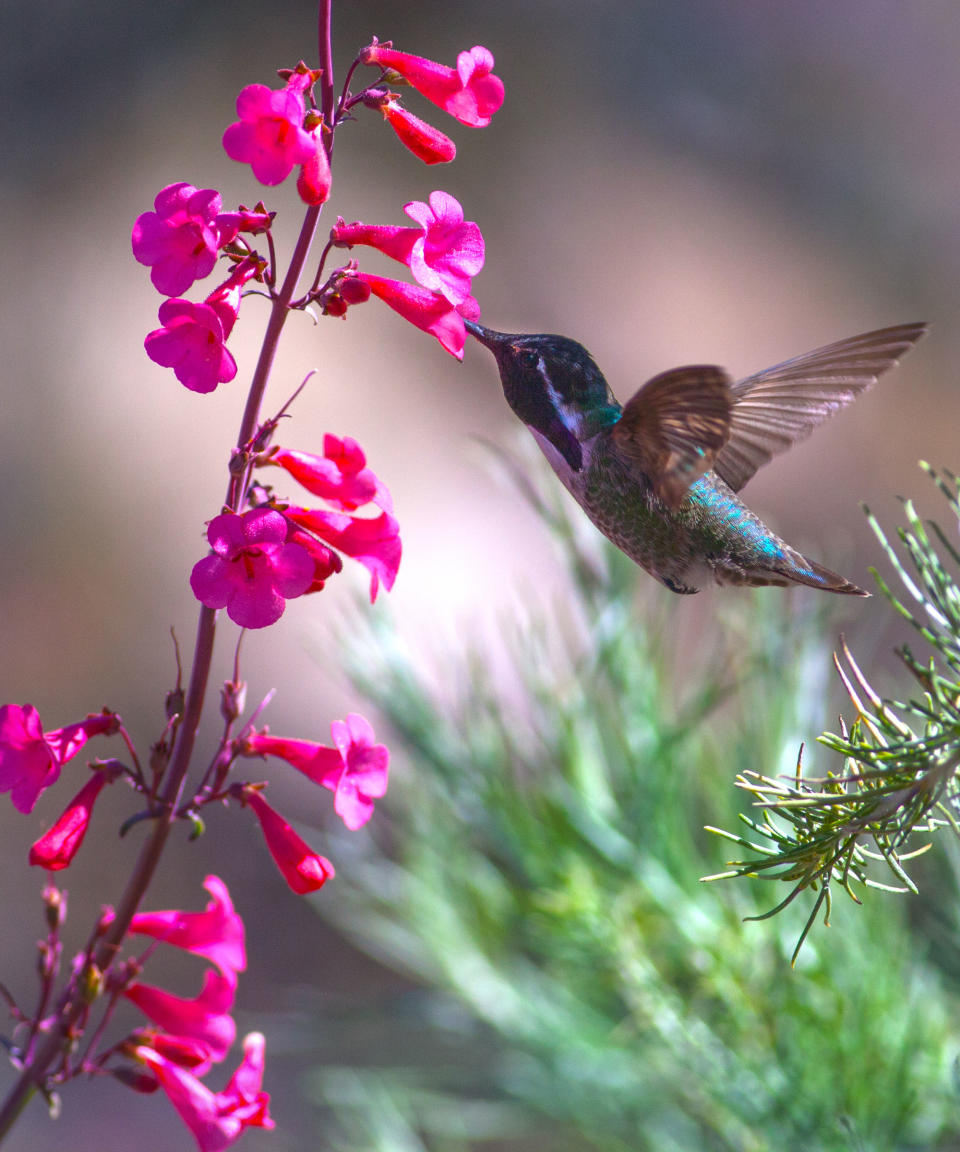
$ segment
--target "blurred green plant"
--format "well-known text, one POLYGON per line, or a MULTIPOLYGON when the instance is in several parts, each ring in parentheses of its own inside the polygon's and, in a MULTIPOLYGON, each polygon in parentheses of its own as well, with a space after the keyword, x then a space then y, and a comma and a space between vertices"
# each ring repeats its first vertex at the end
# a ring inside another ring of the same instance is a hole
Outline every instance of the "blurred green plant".
MULTIPOLYGON (((681 601, 647 584, 639 601, 635 567, 526 479, 517 479, 558 540, 569 580, 546 601, 542 588, 531 589, 503 631, 507 660, 477 645, 447 656, 439 674, 383 624, 353 655, 354 675, 397 732, 389 830, 337 843, 339 899, 320 905, 356 943, 427 990, 379 1008, 377 1066, 317 1069, 313 1088, 339 1119, 341 1152, 450 1152, 471 1148, 682 1152, 955 1149, 960 1138, 955 1072, 958 997, 923 957, 899 902, 868 905, 839 932, 808 941, 795 970, 790 961, 801 920, 793 907, 773 925, 746 922, 762 913, 763 884, 702 885, 698 877, 716 865, 714 840, 702 832, 705 819, 737 820, 731 769, 747 780, 794 763, 801 734, 819 725, 829 681, 823 599, 764 592, 681 601)), ((875 732, 862 718, 838 744, 857 749, 875 732)))
MULTIPOLYGON (((755 797, 762 816, 739 815, 759 841, 713 829, 753 854, 731 864, 731 870, 714 877, 758 875, 792 885, 786 899, 765 914, 772 917, 806 890, 818 893, 795 950, 795 956, 821 908, 828 922, 833 888, 838 887, 859 903, 855 886, 917 892, 903 865, 928 849, 930 841, 910 851, 905 850, 914 832, 931 833, 947 825, 957 834, 958 772, 960 765, 960 586, 945 566, 937 544, 955 566, 960 566, 960 554, 937 523, 923 523, 912 501, 903 502, 907 526, 896 530, 913 570, 912 576, 875 518, 868 512, 869 521, 913 605, 899 598, 875 570, 871 570, 883 595, 934 651, 927 660, 919 660, 905 644, 897 653, 919 687, 920 695, 902 702, 884 700, 874 689, 845 644, 834 662, 857 714, 848 728, 842 724, 840 735, 825 732, 820 741, 844 757, 842 770, 819 779, 802 776, 798 758, 795 780, 775 779, 748 769, 736 782, 755 797), (871 863, 883 862, 895 883, 884 883, 867 874, 871 863)), ((960 522, 960 482, 949 471, 943 476, 922 464, 960 522)))

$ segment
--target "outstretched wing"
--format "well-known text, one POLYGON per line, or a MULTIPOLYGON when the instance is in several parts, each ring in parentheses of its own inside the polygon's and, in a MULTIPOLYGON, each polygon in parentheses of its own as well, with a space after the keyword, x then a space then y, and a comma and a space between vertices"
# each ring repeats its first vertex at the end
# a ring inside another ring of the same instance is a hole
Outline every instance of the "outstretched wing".
POLYGON ((649 478, 658 496, 673 508, 679 505, 690 485, 712 467, 729 434, 733 401, 729 377, 716 366, 700 365, 672 369, 649 380, 626 404, 619 420, 612 428, 613 443, 621 457, 631 468, 637 468, 649 478))
POLYGON ((899 360, 928 331, 925 323, 913 323, 886 328, 840 341, 748 377, 732 385, 733 407, 728 441, 718 453, 712 468, 735 491, 739 491, 763 464, 809 434, 834 413, 847 406, 899 360))

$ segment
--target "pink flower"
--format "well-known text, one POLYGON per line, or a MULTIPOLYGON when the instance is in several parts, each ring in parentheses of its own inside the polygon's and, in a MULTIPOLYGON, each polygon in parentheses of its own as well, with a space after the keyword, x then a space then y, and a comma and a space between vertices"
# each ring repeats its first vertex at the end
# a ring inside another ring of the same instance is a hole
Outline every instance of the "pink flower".
POLYGON ((329 159, 324 143, 322 126, 318 125, 310 134, 314 142, 314 152, 310 159, 302 164, 300 174, 297 181, 297 188, 300 198, 308 205, 317 206, 326 202, 329 197, 332 185, 332 177, 329 159))
POLYGON ((167 186, 155 198, 156 211, 141 214, 135 222, 131 237, 134 256, 138 262, 152 267, 151 280, 157 290, 168 297, 181 296, 195 281, 207 277, 215 266, 218 249, 235 237, 237 230, 230 216, 221 214, 222 201, 219 193, 212 189, 199 190, 189 184, 181 182, 167 186))
POLYGON ((410 323, 434 336, 446 350, 458 360, 462 360, 465 341, 464 314, 471 320, 480 313, 472 296, 456 308, 445 298, 421 286, 359 272, 356 276, 370 287, 370 291, 410 323))
POLYGON ((213 1066, 206 1045, 190 1038, 170 1035, 151 1026, 137 1029, 131 1033, 124 1045, 125 1050, 130 1044, 147 1046, 181 1067, 190 1069, 198 1076, 204 1075, 213 1066))
POLYGON ((225 339, 229 337, 239 313, 243 287, 248 281, 259 277, 265 265, 262 258, 252 253, 234 265, 227 279, 207 296, 204 303, 214 309, 221 320, 225 339))
POLYGON ((384 745, 374 744, 374 733, 369 723, 359 714, 349 713, 345 722, 335 721, 332 725, 332 735, 342 759, 340 765, 329 771, 321 783, 335 793, 334 808, 348 829, 355 830, 367 823, 373 814, 374 800, 386 794, 388 778, 389 751, 384 745))
POLYGON ((393 586, 402 556, 402 546, 399 534, 399 523, 386 511, 374 518, 352 517, 342 513, 302 507, 288 506, 283 513, 297 525, 321 538, 339 551, 363 564, 371 574, 371 602, 375 601, 381 579, 388 592, 393 586))
POLYGON ((311 741, 275 736, 268 733, 252 731, 245 736, 240 745, 241 754, 245 756, 272 756, 282 759, 312 780, 335 793, 335 810, 350 830, 361 828, 372 816, 374 799, 384 795, 387 788, 389 752, 386 746, 375 744, 372 727, 361 715, 350 713, 346 722, 335 721, 331 726, 335 747, 331 748, 311 741))
POLYGON ((240 120, 227 127, 223 137, 223 147, 232 160, 251 164, 254 176, 263 184, 276 185, 282 182, 296 165, 306 164, 316 160, 317 144, 310 132, 303 129, 304 109, 303 95, 290 88, 272 90, 259 83, 244 87, 238 96, 236 106, 240 120))
POLYGON ((275 213, 267 211, 261 202, 253 209, 248 209, 241 205, 235 212, 221 213, 218 219, 223 225, 228 225, 235 233, 246 232, 256 235, 269 230, 275 213))
POLYGON ((114 780, 117 772, 99 771, 94 773, 69 804, 61 816, 49 830, 31 846, 28 858, 30 865, 42 867, 50 871, 58 871, 68 867, 79 850, 87 831, 95 802, 105 784, 114 780))
POLYGON ((204 912, 186 912, 175 910, 136 914, 132 919, 129 931, 135 934, 142 934, 203 957, 213 963, 227 980, 236 983, 236 974, 246 968, 245 935, 243 922, 235 911, 226 885, 218 877, 211 875, 204 880, 204 886, 212 897, 204 912))
POLYGON ((57 781, 63 765, 76 755, 90 737, 101 734, 112 734, 119 728, 119 717, 109 712, 88 715, 84 721, 44 733, 36 709, 28 704, 22 707, 8 704, 0 707, 0 792, 10 791, 14 807, 25 814, 32 811, 41 792, 57 781))
POLYGON ((463 124, 474 127, 485 127, 504 101, 504 84, 493 72, 494 58, 487 48, 477 46, 458 55, 456 70, 424 58, 394 50, 391 45, 374 42, 360 53, 362 62, 393 70, 424 96, 463 124))
POLYGON ((172 1035, 192 1039, 205 1045, 211 1061, 218 1062, 225 1057, 235 1038, 236 1026, 230 1012, 234 1002, 235 979, 229 979, 212 969, 207 968, 201 993, 194 1000, 186 1000, 160 988, 140 983, 134 983, 124 990, 124 996, 137 1006, 149 1019, 172 1035))
POLYGON ((405 147, 426 164, 448 163, 456 158, 456 145, 449 137, 405 109, 394 92, 388 94, 377 105, 388 123, 405 147))
POLYGON ((252 731, 242 739, 241 751, 244 756, 276 757, 282 759, 319 785, 332 773, 338 774, 343 768, 341 751, 311 741, 275 736, 262 732, 252 731))
POLYGON ((230 328, 224 324, 223 310, 206 303, 195 303, 175 297, 164 302, 159 309, 159 317, 162 327, 149 333, 144 342, 148 357, 162 367, 173 368, 177 379, 188 389, 200 393, 212 393, 220 383, 231 381, 237 374, 237 363, 224 345, 230 328))
POLYGON ((243 1059, 223 1093, 214 1093, 195 1076, 150 1047, 142 1046, 135 1049, 136 1056, 151 1068, 183 1121, 196 1139, 200 1152, 221 1152, 232 1145, 248 1127, 275 1128, 274 1122, 268 1113, 269 1095, 261 1090, 263 1074, 265 1041, 261 1033, 251 1033, 245 1038, 243 1059))
POLYGON ((297 894, 305 894, 318 890, 335 874, 333 866, 327 859, 312 851, 293 829, 263 798, 259 791, 248 787, 243 794, 244 802, 251 808, 259 820, 270 854, 290 888, 297 894))
POLYGON ((371 501, 385 511, 392 512, 392 500, 387 489, 372 470, 366 466, 366 457, 360 445, 350 437, 340 438, 326 433, 324 440, 324 452, 321 456, 280 447, 269 457, 268 463, 281 467, 310 492, 326 500, 342 511, 353 511, 371 501))
POLYGON ((470 297, 471 278, 482 269, 484 261, 484 242, 479 228, 474 222, 465 222, 461 206, 457 200, 443 191, 434 191, 429 198, 429 203, 414 201, 403 206, 406 213, 419 224, 418 228, 363 225, 359 222, 347 225, 340 221, 331 232, 331 240, 339 246, 368 245, 409 266, 417 282, 458 306, 470 297))
POLYGON ((287 523, 280 513, 268 508, 256 508, 240 515, 228 511, 210 521, 207 536, 214 553, 194 565, 190 580, 193 593, 206 607, 219 609, 225 607, 231 620, 242 627, 259 628, 272 624, 283 614, 286 600, 302 595, 314 579, 314 565, 310 556, 299 544, 287 543, 287 523))
POLYGON ((311 535, 298 528, 292 522, 288 522, 287 542, 299 545, 308 553, 314 566, 313 577, 304 594, 311 594, 322 590, 327 579, 332 575, 342 571, 343 565, 341 558, 331 549, 311 535))

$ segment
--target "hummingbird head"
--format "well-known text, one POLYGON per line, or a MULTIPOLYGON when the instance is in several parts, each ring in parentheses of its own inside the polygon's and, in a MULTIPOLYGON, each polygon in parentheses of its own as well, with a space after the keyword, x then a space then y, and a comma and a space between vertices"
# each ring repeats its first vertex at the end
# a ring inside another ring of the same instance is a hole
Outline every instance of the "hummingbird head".
POLYGON ((582 345, 566 337, 551 334, 531 335, 501 333, 467 320, 464 326, 477 340, 491 351, 496 359, 506 400, 517 416, 529 427, 551 443, 574 472, 583 469, 582 443, 616 421, 620 408, 603 375, 590 354, 582 345))

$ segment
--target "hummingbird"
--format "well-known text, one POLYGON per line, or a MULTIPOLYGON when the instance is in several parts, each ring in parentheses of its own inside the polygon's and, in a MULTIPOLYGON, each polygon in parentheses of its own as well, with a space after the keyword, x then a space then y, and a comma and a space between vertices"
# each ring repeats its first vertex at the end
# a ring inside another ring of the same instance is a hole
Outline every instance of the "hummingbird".
POLYGON ((495 356, 506 401, 533 436, 558 477, 597 528, 634 561, 676 594, 693 594, 711 580, 722 585, 805 585, 834 593, 868 596, 859 586, 801 554, 773 533, 736 495, 759 468, 858 397, 910 350, 928 329, 926 323, 901 324, 839 341, 734 382, 724 370, 714 365, 682 366, 655 375, 621 407, 589 351, 581 344, 565 336, 502 333, 465 320, 466 329, 495 356))

